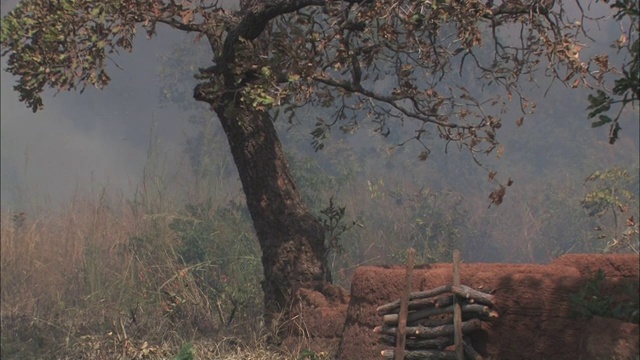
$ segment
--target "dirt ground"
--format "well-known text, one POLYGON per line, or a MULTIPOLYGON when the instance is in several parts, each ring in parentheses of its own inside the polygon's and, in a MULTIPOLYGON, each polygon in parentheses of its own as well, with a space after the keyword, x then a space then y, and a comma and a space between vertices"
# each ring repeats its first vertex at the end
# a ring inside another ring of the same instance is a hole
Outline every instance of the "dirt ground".
MULTIPOLYGON (((593 276, 594 272, 600 269, 606 274, 602 292, 614 296, 619 303, 629 303, 629 285, 638 292, 639 262, 638 255, 604 255, 580 254, 564 256, 547 265, 521 264, 461 264, 461 282, 474 288, 489 291, 495 296, 496 309, 501 317, 485 323, 482 330, 471 335, 474 346, 485 358, 502 360, 555 359, 562 360, 637 359, 639 348, 639 332, 637 324, 606 318, 576 319, 572 314, 572 307, 569 295, 578 292, 593 276)), ((337 360, 365 360, 380 359, 380 351, 389 347, 378 343, 374 328, 381 324, 381 317, 374 311, 378 306, 399 299, 404 286, 405 270, 401 267, 371 267, 360 267, 354 274, 350 296, 339 289, 332 289, 326 297, 315 292, 300 293, 305 312, 301 313, 299 326, 309 336, 312 350, 325 351, 337 347, 337 360)), ((436 264, 417 268, 414 272, 413 291, 426 290, 452 283, 452 264, 436 264)))

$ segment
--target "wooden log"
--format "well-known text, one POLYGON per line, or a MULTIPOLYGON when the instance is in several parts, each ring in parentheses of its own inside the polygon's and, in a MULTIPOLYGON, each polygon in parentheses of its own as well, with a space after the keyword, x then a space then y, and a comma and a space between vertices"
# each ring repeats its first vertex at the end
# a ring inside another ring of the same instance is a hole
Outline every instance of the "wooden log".
POLYGON ((473 360, 483 360, 483 357, 479 355, 475 349, 473 348, 471 340, 469 337, 465 336, 463 339, 464 341, 463 345, 464 347, 464 351, 466 359, 473 360))
POLYGON ((395 360, 403 360, 405 356, 404 355, 406 340, 406 331, 409 297, 412 286, 412 278, 411 278, 413 267, 415 251, 412 247, 408 252, 407 268, 406 270, 405 287, 401 303, 400 308, 396 341, 396 345, 395 360))
MULTIPOLYGON (((456 356, 454 352, 441 350, 415 350, 413 351, 407 351, 404 357, 405 360, 434 360, 438 359, 451 360, 455 360, 456 356)), ((386 359, 393 359, 395 354, 394 355, 394 350, 383 350, 381 353, 382 357, 386 359)))
MULTIPOLYGON (((435 307, 444 307, 449 306, 454 304, 454 296, 450 295, 445 295, 435 298, 435 307)), ((417 301, 419 300, 414 300, 417 301)))
MULTIPOLYGON (((408 310, 410 311, 414 311, 420 309, 437 307, 438 303, 436 299, 430 298, 428 299, 419 299, 411 301, 409 301, 408 306, 408 310)), ((394 314, 398 314, 397 310, 394 314)))
MULTIPOLYGON (((419 325, 427 327, 432 327, 444 325, 452 324, 453 321, 451 317, 446 317, 448 318, 438 318, 434 319, 426 318, 420 318, 413 322, 408 322, 409 327, 410 326, 414 326, 419 325)), ((469 317, 465 319, 463 315, 463 320, 469 320, 470 319, 475 317, 469 317)), ((393 324, 389 325, 393 326, 393 324)))
MULTIPOLYGON (((410 293, 409 298, 409 309, 412 303, 416 304, 415 300, 422 299, 426 299, 450 292, 469 300, 486 305, 494 305, 494 296, 471 288, 464 285, 456 286, 444 285, 437 288, 427 291, 410 293)), ((400 300, 396 300, 396 301, 377 307, 377 312, 382 315, 397 312, 400 306, 400 300)), ((428 300, 421 303, 428 304, 432 302, 428 300)))
POLYGON ((408 311, 414 311, 422 309, 431 308, 438 308, 453 305, 453 295, 444 295, 436 298, 417 299, 409 301, 408 306, 408 311))
MULTIPOLYGON (((427 339, 421 339, 407 338, 405 348, 410 350, 415 349, 444 349, 449 346, 453 345, 453 337, 437 337, 439 338, 427 339)), ((387 345, 394 346, 396 341, 395 337, 390 335, 384 335, 378 338, 379 342, 387 345)))
MULTIPOLYGON (((431 316, 452 313, 454 312, 454 305, 442 308, 431 308, 412 312, 407 314, 407 323, 414 324, 431 316)), ((497 317, 497 313, 486 306, 475 304, 471 304, 469 305, 465 304, 461 306, 462 313, 472 313, 482 317, 497 317)), ((386 325, 394 325, 398 324, 398 314, 388 314, 383 316, 383 323, 386 325)))
MULTIPOLYGON (((445 318, 441 317, 433 319, 434 318, 427 318, 419 319, 412 323, 406 323, 410 326, 423 325, 421 326, 431 327, 452 324, 453 322, 452 313, 450 318, 448 315, 445 318)), ((467 321, 473 319, 479 319, 483 321, 487 320, 486 316, 482 314, 473 312, 465 312, 463 309, 462 320, 467 321)), ((490 310, 490 314, 494 313, 494 311, 490 310)))
MULTIPOLYGON (((411 326, 406 328, 406 335, 422 339, 446 336, 452 336, 454 333, 454 328, 452 324, 450 325, 444 325, 435 327, 411 326)), ((479 319, 470 319, 472 320, 462 322, 461 327, 464 334, 472 332, 481 329, 482 323, 479 319)), ((375 327, 373 332, 377 333, 396 336, 397 332, 397 328, 393 327, 383 325, 375 327)))
MULTIPOLYGON (((431 290, 420 292, 415 292, 410 294, 409 299, 410 301, 418 299, 423 299, 433 297, 451 291, 451 285, 444 285, 437 288, 431 290)), ((397 300, 390 303, 382 305, 377 308, 377 312, 381 314, 385 314, 390 313, 397 312, 400 306, 400 300, 397 300)))
POLYGON ((465 285, 461 285, 457 286, 455 285, 451 287, 451 292, 466 299, 474 300, 475 302, 486 305, 494 305, 494 297, 493 295, 476 290, 465 285))
MULTIPOLYGON (((453 312, 454 338, 454 343, 457 360, 464 360, 463 336, 462 329, 462 320, 461 299, 456 296, 454 299, 453 312)), ((460 287, 460 265, 461 261, 460 257, 460 253, 457 249, 453 251, 453 287, 460 287)))

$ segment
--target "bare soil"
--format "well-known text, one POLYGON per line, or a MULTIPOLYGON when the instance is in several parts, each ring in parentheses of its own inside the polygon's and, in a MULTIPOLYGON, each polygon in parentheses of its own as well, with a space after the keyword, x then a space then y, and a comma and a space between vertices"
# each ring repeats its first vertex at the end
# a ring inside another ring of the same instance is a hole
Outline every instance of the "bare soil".
MULTIPOLYGON (((618 303, 630 302, 629 285, 637 292, 639 279, 639 255, 606 255, 580 254, 564 256, 547 265, 521 264, 461 264, 461 280, 463 284, 494 294, 499 318, 486 323, 482 330, 472 334, 473 345, 485 358, 507 360, 549 359, 568 360, 628 359, 636 360, 640 350, 638 325, 616 319, 596 317, 589 319, 575 317, 570 297, 592 279, 595 271, 602 269, 606 275, 602 288, 604 294, 613 296, 618 303)), ((337 348, 337 360, 365 360, 380 359, 380 352, 387 347, 379 343, 372 329, 381 324, 381 318, 375 310, 378 306, 398 299, 403 291, 404 267, 367 266, 357 269, 353 277, 350 297, 339 289, 323 289, 319 292, 307 291, 299 294, 302 305, 298 325, 310 338, 310 348, 315 351, 324 351, 337 348)), ((413 291, 423 291, 452 283, 452 264, 435 264, 416 268, 414 272, 413 291)))

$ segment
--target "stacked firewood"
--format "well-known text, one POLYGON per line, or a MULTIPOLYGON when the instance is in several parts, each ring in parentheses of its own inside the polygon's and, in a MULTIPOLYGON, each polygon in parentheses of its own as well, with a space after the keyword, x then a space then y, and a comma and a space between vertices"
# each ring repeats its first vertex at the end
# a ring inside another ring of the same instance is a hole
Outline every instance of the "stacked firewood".
MULTIPOLYGON (((425 360, 430 359, 457 359, 456 352, 446 349, 454 345, 454 336, 455 330, 453 318, 456 298, 460 307, 462 316, 461 329, 465 359, 481 360, 482 358, 472 347, 468 334, 481 329, 483 321, 498 317, 498 313, 494 309, 494 296, 463 285, 445 285, 429 291, 409 293, 408 310, 406 321, 406 334, 404 359, 412 360, 417 359, 425 360)), ((375 328, 374 332, 381 334, 379 340, 386 345, 394 346, 397 342, 400 304, 402 301, 398 300, 391 303, 383 305, 377 308, 377 312, 383 317, 383 325, 375 328)), ((394 359, 394 350, 384 350, 381 355, 387 359, 394 359)))

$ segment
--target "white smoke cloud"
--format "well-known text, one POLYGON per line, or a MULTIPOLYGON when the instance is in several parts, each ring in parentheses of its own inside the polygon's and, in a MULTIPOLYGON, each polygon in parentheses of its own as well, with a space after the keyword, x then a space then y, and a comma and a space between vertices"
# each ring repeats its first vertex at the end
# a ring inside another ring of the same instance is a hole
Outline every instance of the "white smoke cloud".
POLYGON ((18 100, 18 94, 12 89, 15 79, 5 71, 1 75, 1 127, 0 138, 2 158, 2 180, 0 184, 3 208, 21 206, 17 202, 21 191, 29 197, 48 198, 54 204, 63 204, 69 200, 75 190, 105 185, 128 192, 133 190, 143 171, 152 123, 156 123, 161 149, 175 153, 183 140, 182 129, 187 124, 174 107, 159 108, 156 53, 169 52, 176 37, 164 36, 162 44, 158 41, 148 41, 142 37, 136 41, 137 48, 134 53, 116 57, 121 70, 114 66, 110 66, 111 84, 104 90, 88 89, 83 95, 77 92, 61 93, 56 96, 49 90, 44 97, 44 109, 35 114, 18 100))

